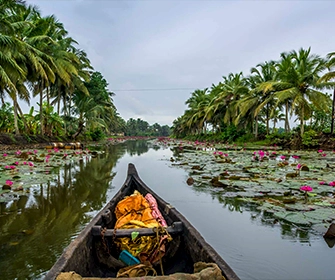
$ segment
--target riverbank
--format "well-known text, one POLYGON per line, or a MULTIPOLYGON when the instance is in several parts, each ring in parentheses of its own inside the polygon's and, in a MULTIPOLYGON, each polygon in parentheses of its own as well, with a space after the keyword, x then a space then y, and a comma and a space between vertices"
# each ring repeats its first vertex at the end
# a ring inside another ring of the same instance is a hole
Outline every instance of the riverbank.
POLYGON ((0 136, 0 150, 4 150, 27 149, 34 149, 43 148, 48 144, 54 142, 61 142, 66 143, 73 142, 73 140, 69 139, 64 138, 66 137, 52 137, 37 135, 17 135, 1 133, 0 136))
MULTIPOLYGON (((84 139, 79 139, 75 141, 72 139, 68 139, 65 137, 52 137, 37 135, 16 135, 10 134, 0 133, 0 150, 30 149, 34 149, 43 148, 48 144, 55 142, 69 143, 74 142, 79 142, 85 145, 93 143, 84 139)), ((272 146, 275 144, 279 147, 289 150, 297 150, 295 149, 304 150, 316 149, 329 150, 335 150, 335 136, 328 134, 321 134, 316 137, 312 138, 308 141, 304 144, 301 138, 297 135, 293 136, 289 138, 282 138, 272 139, 266 142, 262 141, 249 142, 248 145, 264 147, 267 146, 272 146)), ((125 136, 123 137, 119 137, 116 139, 142 139, 147 137, 129 137, 125 136)), ((108 145, 109 143, 114 141, 107 141, 108 145)), ((241 146, 245 145, 242 142, 241 146)), ((96 144, 98 142, 92 142, 96 144)), ((107 139, 111 140, 112 138, 107 139)))

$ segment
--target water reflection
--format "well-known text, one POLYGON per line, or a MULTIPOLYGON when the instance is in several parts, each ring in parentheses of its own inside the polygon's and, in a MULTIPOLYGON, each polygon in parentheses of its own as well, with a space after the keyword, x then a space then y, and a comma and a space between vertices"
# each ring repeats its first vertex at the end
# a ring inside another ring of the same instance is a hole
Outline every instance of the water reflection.
POLYGON ((0 204, 0 279, 35 279, 41 277, 53 264, 64 248, 78 232, 106 202, 106 190, 111 187, 110 183, 113 176, 112 170, 119 158, 123 156, 127 149, 121 149, 111 146, 105 155, 99 155, 95 158, 88 157, 78 162, 71 163, 58 170, 55 179, 32 189, 28 196, 22 196, 16 201, 0 204))
POLYGON ((200 192, 209 193, 213 200, 217 200, 222 206, 232 212, 246 213, 248 216, 250 213, 250 219, 254 222, 264 226, 275 228, 280 227, 281 237, 284 239, 296 240, 302 243, 309 243, 311 238, 315 238, 315 235, 309 227, 298 226, 284 221, 280 221, 274 217, 272 213, 258 209, 258 205, 257 204, 244 201, 236 197, 228 197, 222 196, 223 192, 212 188, 211 186, 202 184, 201 187, 195 185, 193 188, 196 192, 200 192))
POLYGON ((128 141, 124 143, 126 149, 129 154, 129 155, 134 156, 136 155, 139 156, 142 154, 147 153, 149 150, 148 142, 144 140, 139 140, 135 141, 128 141))

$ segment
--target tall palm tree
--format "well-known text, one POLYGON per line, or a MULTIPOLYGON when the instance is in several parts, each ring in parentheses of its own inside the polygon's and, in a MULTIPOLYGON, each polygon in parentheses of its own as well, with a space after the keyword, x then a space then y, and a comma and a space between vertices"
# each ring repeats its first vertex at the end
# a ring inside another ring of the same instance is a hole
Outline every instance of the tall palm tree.
POLYGON ((319 82, 322 83, 326 83, 325 87, 327 87, 329 86, 333 88, 332 107, 332 109, 331 116, 332 116, 331 121, 331 134, 334 134, 334 129, 335 109, 335 52, 330 52, 332 53, 327 54, 327 57, 326 66, 328 70, 328 72, 323 75, 320 79, 319 82), (328 82, 331 81, 333 82, 328 82))
POLYGON ((249 92, 247 80, 244 76, 242 72, 236 74, 230 73, 227 77, 225 76, 223 77, 223 81, 218 84, 218 86, 213 88, 214 90, 213 97, 207 109, 206 113, 208 117, 217 114, 223 115, 223 123, 228 124, 226 125, 234 124, 236 119, 239 114, 238 101, 249 92))
POLYGON ((251 68, 251 74, 248 78, 248 81, 250 89, 249 93, 239 100, 238 105, 240 112, 236 120, 237 125, 242 119, 245 119, 247 115, 251 118, 251 122, 255 122, 255 126, 254 133, 256 139, 258 136, 258 117, 261 112, 264 111, 266 126, 268 135, 269 131, 269 125, 270 115, 274 105, 274 93, 276 86, 276 75, 275 62, 272 61, 259 64, 255 67, 251 68))
POLYGON ((326 108, 328 102, 328 98, 326 94, 317 90, 318 86, 318 81, 322 72, 325 68, 325 61, 318 55, 311 54, 311 49, 309 48, 306 50, 300 48, 298 52, 292 51, 289 53, 281 53, 281 60, 278 65, 278 77, 280 80, 280 89, 276 92, 277 104, 281 104, 286 103, 286 107, 291 103, 291 112, 296 114, 300 121, 300 135, 303 136, 304 132, 304 123, 305 119, 311 116, 312 111, 311 104, 315 105, 318 108, 326 108))
POLYGON ((206 134, 206 120, 205 116, 206 114, 206 110, 210 101, 210 97, 208 93, 208 87, 203 90, 198 89, 191 93, 191 97, 184 103, 189 107, 187 115, 191 116, 190 117, 188 121, 188 126, 191 127, 197 127, 197 131, 198 133, 205 132, 206 134))

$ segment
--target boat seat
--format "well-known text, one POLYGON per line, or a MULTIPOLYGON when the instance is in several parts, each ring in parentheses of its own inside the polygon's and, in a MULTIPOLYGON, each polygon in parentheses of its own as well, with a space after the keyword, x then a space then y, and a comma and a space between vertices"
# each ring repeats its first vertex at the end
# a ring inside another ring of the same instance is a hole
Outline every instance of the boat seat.
MULTIPOLYGON (((115 237, 119 238, 126 237, 131 237, 132 232, 138 232, 138 236, 151 236, 156 235, 156 229, 158 228, 144 228, 122 229, 110 229, 104 230, 104 228, 100 226, 93 226, 91 230, 91 234, 94 236, 99 236, 99 238, 102 234, 102 231, 104 231, 104 237, 115 237)), ((181 222, 175 222, 170 226, 164 229, 171 235, 183 233, 183 223, 181 222)))

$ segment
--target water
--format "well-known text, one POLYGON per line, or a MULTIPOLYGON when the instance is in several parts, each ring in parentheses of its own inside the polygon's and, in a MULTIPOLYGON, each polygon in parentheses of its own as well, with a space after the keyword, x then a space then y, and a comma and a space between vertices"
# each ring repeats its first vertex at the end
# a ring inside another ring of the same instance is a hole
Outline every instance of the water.
POLYGON ((241 279, 335 279, 335 265, 334 267, 335 248, 329 248, 321 236, 314 235, 309 232, 300 231, 293 227, 286 225, 268 223, 267 218, 251 206, 242 204, 234 199, 222 199, 219 194, 205 188, 190 187, 186 183, 188 175, 184 170, 171 166, 170 159, 172 152, 168 149, 161 149, 148 145, 143 141, 134 141, 110 147, 106 154, 80 163, 75 163, 60 170, 56 179, 31 191, 30 195, 22 197, 17 201, 1 205, 0 212, 0 279, 41 279, 71 241, 118 190, 125 180, 128 163, 134 163, 142 180, 158 194, 175 207, 191 222, 234 270, 241 279))

